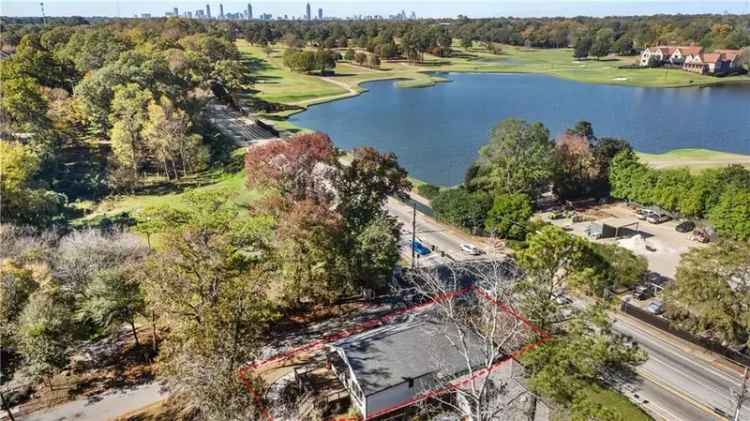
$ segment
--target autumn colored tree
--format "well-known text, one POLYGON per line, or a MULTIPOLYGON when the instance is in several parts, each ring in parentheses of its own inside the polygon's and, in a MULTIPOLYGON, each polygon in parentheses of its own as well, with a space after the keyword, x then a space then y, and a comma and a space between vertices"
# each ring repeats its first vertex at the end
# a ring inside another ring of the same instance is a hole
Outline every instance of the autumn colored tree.
POLYGON ((249 148, 245 156, 245 166, 247 177, 247 183, 250 188, 257 186, 264 186, 274 188, 283 196, 295 201, 311 198, 321 198, 330 196, 329 190, 325 185, 325 181, 337 164, 335 147, 329 137, 322 133, 302 133, 289 138, 271 141, 261 145, 257 145, 249 148))
POLYGON ((317 302, 321 301, 329 303, 346 291, 351 290, 345 283, 339 243, 345 234, 341 217, 326 206, 310 200, 304 200, 293 203, 291 208, 280 221, 278 229, 279 241, 275 251, 280 270, 277 274, 278 278, 275 295, 286 305, 297 307, 301 305, 303 299, 311 299, 317 302))

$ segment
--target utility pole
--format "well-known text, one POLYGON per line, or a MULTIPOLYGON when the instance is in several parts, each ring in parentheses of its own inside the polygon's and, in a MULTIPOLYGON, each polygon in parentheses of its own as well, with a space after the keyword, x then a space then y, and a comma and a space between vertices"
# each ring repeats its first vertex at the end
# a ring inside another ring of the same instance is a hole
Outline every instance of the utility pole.
POLYGON ((412 240, 410 246, 411 244, 412 260, 412 269, 416 268, 415 267, 415 251, 416 229, 416 201, 412 200, 413 213, 412 224, 412 240))
POLYGON ((737 396, 737 400, 735 412, 733 420, 736 421, 740 421, 740 414, 743 404, 745 398, 745 394, 747 391, 748 369, 749 368, 745 368, 743 378, 743 382, 740 391, 737 396))

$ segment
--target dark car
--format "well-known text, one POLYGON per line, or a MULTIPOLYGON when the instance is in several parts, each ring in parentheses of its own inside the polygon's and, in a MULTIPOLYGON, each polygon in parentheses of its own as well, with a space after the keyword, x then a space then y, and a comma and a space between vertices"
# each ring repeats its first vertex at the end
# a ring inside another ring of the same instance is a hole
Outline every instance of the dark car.
POLYGON ((675 228, 676 231, 682 233, 687 233, 693 231, 695 228, 695 223, 694 223, 690 221, 686 221, 679 223, 675 228))
POLYGON ((640 285, 635 288, 635 289, 633 293, 633 297, 639 300, 644 300, 652 297, 653 288, 652 288, 648 286, 640 285))

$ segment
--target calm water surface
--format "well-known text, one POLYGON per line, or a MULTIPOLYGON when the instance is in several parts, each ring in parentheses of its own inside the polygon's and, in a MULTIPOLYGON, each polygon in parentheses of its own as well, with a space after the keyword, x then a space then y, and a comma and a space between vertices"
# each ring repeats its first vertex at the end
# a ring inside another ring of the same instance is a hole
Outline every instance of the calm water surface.
POLYGON ((366 83, 369 92, 360 96, 315 106, 290 118, 296 124, 328 133, 338 146, 346 149, 368 144, 380 150, 396 152, 401 163, 415 177, 440 185, 453 185, 462 181, 465 169, 476 158, 479 147, 487 141, 490 129, 500 120, 510 117, 542 122, 555 136, 579 120, 592 121, 597 136, 620 137, 629 140, 636 149, 646 152, 661 152, 676 148, 695 147, 750 154, 750 86, 661 89, 588 84, 541 75, 527 74, 477 74, 453 73, 446 75, 453 81, 422 89, 399 89, 392 80, 366 83))

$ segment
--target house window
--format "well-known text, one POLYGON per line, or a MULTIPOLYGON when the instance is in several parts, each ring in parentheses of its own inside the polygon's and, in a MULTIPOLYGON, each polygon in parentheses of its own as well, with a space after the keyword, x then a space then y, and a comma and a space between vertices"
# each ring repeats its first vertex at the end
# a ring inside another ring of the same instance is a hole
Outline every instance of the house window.
POLYGON ((407 380, 408 382, 408 386, 409 388, 413 388, 414 386, 414 378, 408 378, 407 380))

